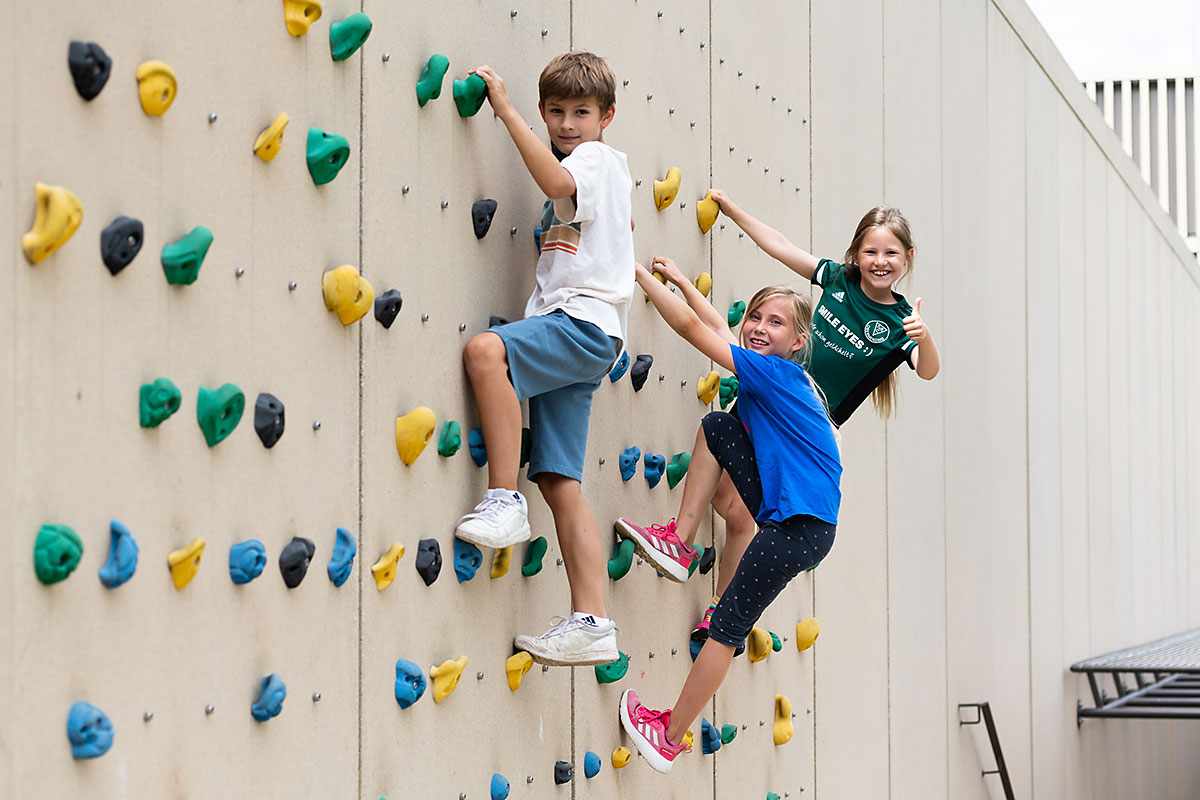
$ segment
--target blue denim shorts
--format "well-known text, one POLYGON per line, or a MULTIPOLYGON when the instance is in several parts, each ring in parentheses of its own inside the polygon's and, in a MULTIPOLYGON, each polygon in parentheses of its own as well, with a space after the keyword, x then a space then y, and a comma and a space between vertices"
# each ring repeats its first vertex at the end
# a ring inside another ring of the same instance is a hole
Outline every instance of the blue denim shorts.
POLYGON ((620 340, 606 334, 593 324, 573 318, 560 309, 547 314, 535 316, 488 329, 501 338, 505 346, 510 378, 519 400, 529 399, 530 455, 527 476, 531 481, 545 471, 581 481, 586 453, 592 395, 623 349, 620 340))

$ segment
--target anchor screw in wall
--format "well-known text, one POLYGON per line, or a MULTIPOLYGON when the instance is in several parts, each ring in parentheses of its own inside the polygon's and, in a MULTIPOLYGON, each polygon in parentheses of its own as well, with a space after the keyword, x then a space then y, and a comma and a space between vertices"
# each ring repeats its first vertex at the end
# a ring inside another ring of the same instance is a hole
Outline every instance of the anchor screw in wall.
POLYGON ((429 318, 429 313, 425 313, 421 315, 421 321, 424 322, 428 322, 429 318))
POLYGON ((211 715, 214 713, 215 709, 213 705, 210 704, 205 707, 205 711, 206 715, 211 715))
POLYGON ((405 185, 403 186, 402 187, 402 194, 406 194, 410 191, 410 187, 409 185, 405 185))
POLYGON ((605 458, 600 456, 599 461, 599 465, 602 466, 605 464, 605 458))
POLYGON ((208 114, 208 120, 210 124, 214 123, 218 120, 217 114, 215 112, 208 114))
POLYGON ((312 425, 312 429, 315 431, 319 431, 321 427, 321 425, 320 421, 314 421, 312 425))
POLYGON ((512 226, 510 230, 510 236, 515 236, 517 232, 517 226, 512 226))
POLYGON ((442 201, 441 202, 441 207, 443 210, 447 208, 449 204, 448 201, 444 200, 442 201))
POLYGON ((240 267, 235 269, 235 277, 239 278, 243 277, 244 273, 244 269, 240 267))
POLYGON ((543 28, 541 32, 541 36, 546 37, 548 34, 548 29, 543 28))
POLYGON ((289 292, 290 291, 294 291, 297 287, 297 283, 294 281, 290 281, 288 285, 289 292))
POLYGON ((143 718, 145 722, 150 722, 153 718, 153 712, 148 710, 148 711, 144 712, 143 718))
POLYGON ((382 60, 385 64, 386 63, 390 61, 390 53, 386 52, 382 54, 382 60))
POLYGON ((466 328, 467 327, 465 323, 460 323, 459 327, 459 331, 461 332, 465 332, 466 328))
POLYGON ((315 702, 319 702, 321 699, 321 694, 318 692, 314 692, 312 696, 312 701, 315 702))
POLYGON ((513 9, 510 13, 511 18, 513 18, 517 17, 518 13, 518 9, 513 9))

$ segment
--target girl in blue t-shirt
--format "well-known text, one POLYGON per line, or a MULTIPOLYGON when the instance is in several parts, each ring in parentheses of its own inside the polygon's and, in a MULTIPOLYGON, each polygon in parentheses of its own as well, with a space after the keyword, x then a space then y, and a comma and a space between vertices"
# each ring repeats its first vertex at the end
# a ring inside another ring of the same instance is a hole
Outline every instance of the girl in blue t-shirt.
POLYGON ((673 708, 656 712, 642 705, 633 689, 621 696, 620 719, 639 751, 657 771, 666 772, 684 747, 683 735, 721 684, 736 651, 766 608, 794 576, 820 562, 833 546, 840 496, 841 463, 834 431, 811 379, 801 365, 809 339, 812 310, 807 299, 786 286, 762 288, 749 302, 740 333, 740 346, 732 344, 703 322, 693 310, 638 264, 635 278, 668 324, 699 351, 738 376, 740 419, 722 411, 705 416, 693 450, 678 518, 667 525, 643 527, 622 518, 616 524, 617 533, 633 540, 639 553, 669 578, 684 581, 695 555, 689 547, 723 474, 727 473, 761 529, 748 546, 711 619, 709 637, 698 656, 673 708))

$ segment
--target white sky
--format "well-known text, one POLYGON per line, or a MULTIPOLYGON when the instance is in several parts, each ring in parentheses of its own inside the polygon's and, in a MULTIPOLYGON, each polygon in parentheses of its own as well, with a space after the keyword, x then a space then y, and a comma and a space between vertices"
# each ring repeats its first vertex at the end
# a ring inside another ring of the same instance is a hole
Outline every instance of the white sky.
POLYGON ((1200 73, 1200 0, 1026 0, 1075 73, 1081 77, 1134 75, 1155 72, 1200 73))

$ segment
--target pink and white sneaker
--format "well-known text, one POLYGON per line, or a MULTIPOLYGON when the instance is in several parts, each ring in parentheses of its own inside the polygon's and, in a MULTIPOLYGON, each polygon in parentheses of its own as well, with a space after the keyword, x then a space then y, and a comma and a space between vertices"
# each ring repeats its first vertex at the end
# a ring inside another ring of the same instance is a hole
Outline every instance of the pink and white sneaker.
POLYGON ((614 528, 618 535, 633 541, 638 554, 671 580, 682 583, 688 579, 690 567, 696 558, 696 552, 685 545, 677 534, 675 521, 671 520, 666 526, 652 525, 646 528, 622 518, 615 523, 614 528))
POLYGON ((631 738, 640 755, 658 772, 668 773, 676 756, 680 753, 691 748, 684 744, 672 744, 667 738, 666 732, 670 721, 671 710, 652 711, 641 704, 637 694, 633 689, 627 689, 621 697, 619 713, 622 725, 631 738))

